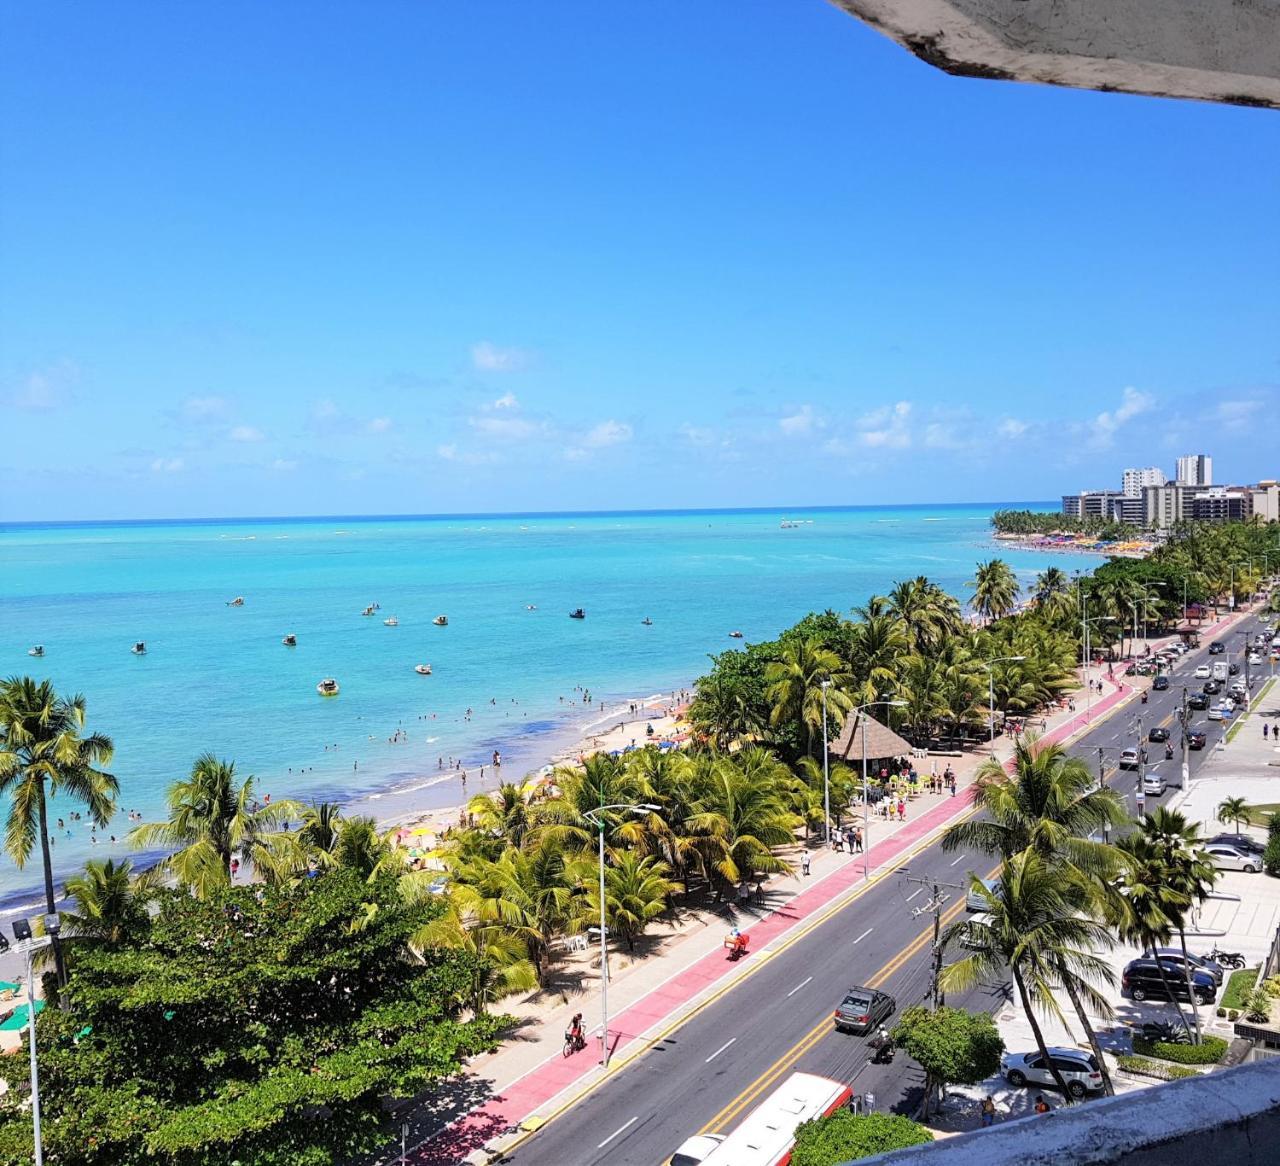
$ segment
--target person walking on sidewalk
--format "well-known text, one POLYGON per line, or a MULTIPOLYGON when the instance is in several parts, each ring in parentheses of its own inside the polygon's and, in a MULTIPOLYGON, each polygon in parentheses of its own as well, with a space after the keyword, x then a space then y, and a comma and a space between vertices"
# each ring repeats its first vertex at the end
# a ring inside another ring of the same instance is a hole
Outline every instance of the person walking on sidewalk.
POLYGON ((855 827, 853 833, 853 841, 856 851, 860 853, 863 851, 863 835, 860 827, 855 827))
POLYGON ((801 860, 802 872, 805 877, 810 876, 811 870, 811 856, 807 850, 802 853, 801 860))
POLYGON ((953 771, 950 778, 950 796, 955 798, 957 791, 957 780, 953 771))

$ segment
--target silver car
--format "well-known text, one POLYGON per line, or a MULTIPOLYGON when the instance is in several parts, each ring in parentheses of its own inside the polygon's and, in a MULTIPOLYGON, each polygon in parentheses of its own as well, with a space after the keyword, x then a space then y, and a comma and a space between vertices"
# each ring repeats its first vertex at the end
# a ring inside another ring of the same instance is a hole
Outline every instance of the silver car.
POLYGON ((1204 851, 1217 869, 1241 871, 1247 873, 1256 873, 1260 868, 1260 860, 1257 856, 1235 846, 1219 843, 1204 846, 1204 851))

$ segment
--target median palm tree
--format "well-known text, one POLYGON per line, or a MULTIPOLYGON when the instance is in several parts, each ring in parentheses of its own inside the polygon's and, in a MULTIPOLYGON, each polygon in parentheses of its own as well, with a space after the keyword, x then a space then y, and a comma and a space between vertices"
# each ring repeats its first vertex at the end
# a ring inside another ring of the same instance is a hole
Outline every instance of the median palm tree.
POLYGON ((796 643, 789 643, 782 648, 779 659, 766 667, 767 697, 772 703, 771 723, 776 726, 794 724, 801 728, 805 735, 807 756, 815 756, 815 742, 822 731, 824 704, 824 682, 826 683, 825 708, 827 717, 839 725, 853 704, 846 692, 850 677, 836 653, 824 647, 817 637, 796 643))
POLYGON ((283 822, 303 815, 303 806, 291 801, 257 805, 252 775, 237 783, 234 764, 206 752, 196 759, 189 778, 172 784, 167 795, 169 814, 166 821, 139 825, 130 832, 129 839, 134 847, 176 847, 160 864, 200 898, 229 883, 233 857, 247 864, 263 858, 265 867, 274 868, 271 844, 274 830, 283 822))
POLYGON ((1051 861, 1031 848, 1002 861, 996 887, 988 888, 979 878, 971 875, 971 892, 983 897, 984 913, 949 925, 941 939, 944 947, 957 940, 965 954, 941 971, 939 983, 945 991, 966 991, 981 983, 1002 984, 1011 976, 1038 1048, 1064 1096, 1070 1096, 1065 1080, 1049 1056, 1037 1014, 1044 1012, 1066 1022, 1052 989, 1068 982, 1077 996, 1087 991, 1091 1000, 1101 998, 1093 985, 1109 983, 1113 975, 1107 963, 1094 953, 1112 942, 1106 926, 1080 915, 1072 881, 1064 878, 1051 861))
POLYGON ((467 811, 475 820, 477 828, 487 833, 504 846, 521 847, 531 827, 531 812, 529 798, 517 784, 504 782, 494 791, 475 795, 468 804, 467 811))
POLYGON ((998 558, 977 564, 975 578, 966 584, 975 590, 970 605, 989 622, 1002 618, 1015 608, 1019 589, 1016 577, 1007 563, 998 558))
MULTIPOLYGON (((83 696, 59 697, 48 680, 38 682, 28 677, 12 677, 0 684, 0 793, 8 793, 11 799, 5 834, 5 850, 21 870, 38 843, 43 867, 46 914, 55 912, 56 906, 48 829, 48 800, 62 793, 85 806, 94 825, 104 829, 114 812, 119 787, 115 777, 98 767, 110 762, 114 747, 110 738, 98 733, 83 735, 86 707, 83 696)), ((66 979, 60 944, 56 938, 53 945, 59 985, 65 985, 66 979)))
POLYGON ((1238 833, 1242 824, 1248 824, 1250 817, 1250 808, 1246 799, 1241 797, 1229 797, 1219 804, 1217 811, 1217 819, 1222 824, 1233 823, 1238 833))

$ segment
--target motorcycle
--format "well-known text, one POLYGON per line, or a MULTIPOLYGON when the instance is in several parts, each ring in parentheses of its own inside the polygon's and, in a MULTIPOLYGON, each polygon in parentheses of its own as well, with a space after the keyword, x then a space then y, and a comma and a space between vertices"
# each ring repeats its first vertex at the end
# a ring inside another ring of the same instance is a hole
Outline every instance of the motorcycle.
POLYGON ((1237 952, 1229 952, 1220 950, 1215 947, 1209 954, 1207 958, 1229 969, 1242 969, 1245 965, 1245 960, 1242 954, 1237 952))
POLYGON ((1172 745, 1166 745, 1165 754, 1165 760, 1172 760, 1174 756, 1174 751, 1172 745))
POLYGON ((871 1061, 876 1064, 891 1064, 894 1058, 895 1050, 892 1038, 875 1037, 868 1043, 875 1051, 871 1061))

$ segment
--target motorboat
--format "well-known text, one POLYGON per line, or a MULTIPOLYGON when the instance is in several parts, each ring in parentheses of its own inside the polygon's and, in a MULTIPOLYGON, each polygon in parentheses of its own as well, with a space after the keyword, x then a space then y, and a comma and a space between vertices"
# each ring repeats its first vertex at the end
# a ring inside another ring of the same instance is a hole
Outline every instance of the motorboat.
POLYGON ((569 618, 582 620, 585 619, 585 611, 581 608, 577 608, 569 613, 569 618))
POLYGON ((399 622, 397 617, 392 616, 383 620, 384 626, 387 626, 391 627, 398 626, 399 622))
POLYGON ((144 641, 138 641, 132 646, 131 650, 132 654, 139 655, 144 655, 147 651, 146 645, 144 641))
POLYGON ((340 690, 337 680, 333 678, 324 678, 316 685, 316 690, 319 695, 327 697, 338 695, 340 690))
POLYGON ((641 621, 643 626, 652 626, 653 622, 652 618, 646 617, 641 621))
POLYGON ((527 604, 524 610, 531 611, 536 611, 537 609, 536 605, 531 604, 527 604))
POLYGON ((28 655, 34 657, 42 657, 46 654, 43 645, 33 645, 28 651, 28 655))
POLYGON ((283 645, 289 647, 295 647, 297 644, 297 637, 293 634, 288 634, 283 637, 282 642, 283 645))
POLYGON ((233 607, 244 607, 245 601, 243 596, 236 596, 232 601, 227 601, 226 605, 233 607))
POLYGON ((743 632, 739 630, 734 630, 728 633, 730 638, 741 639, 743 638, 743 632))
POLYGON ((448 618, 444 615, 438 615, 432 621, 435 626, 448 626, 448 618))
POLYGON ((415 672, 421 675, 432 675, 432 668, 430 664, 418 664, 415 668, 415 672))
POLYGON ((367 617, 373 616, 377 609, 377 605, 368 605, 362 610, 361 615, 367 617))

